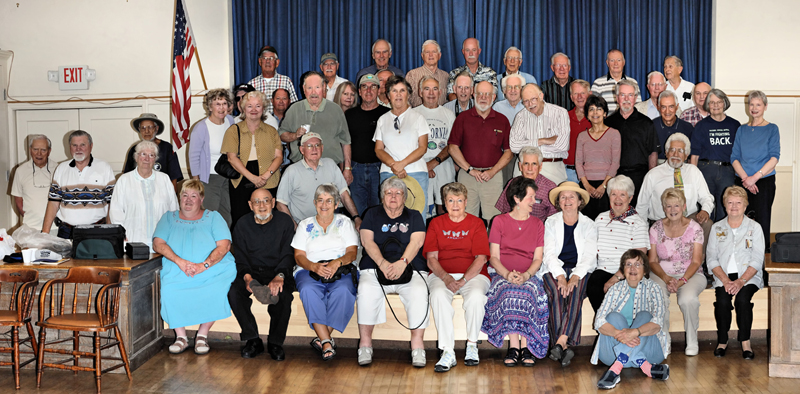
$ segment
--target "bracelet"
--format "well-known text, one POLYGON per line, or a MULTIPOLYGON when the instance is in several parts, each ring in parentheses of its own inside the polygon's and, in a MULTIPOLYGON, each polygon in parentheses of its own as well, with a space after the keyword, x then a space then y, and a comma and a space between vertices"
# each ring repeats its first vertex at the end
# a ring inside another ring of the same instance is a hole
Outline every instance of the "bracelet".
POLYGON ((760 173, 762 177, 764 176, 763 172, 760 170, 757 172, 760 173))
POLYGON ((688 282, 688 280, 684 277, 679 278, 678 280, 683 282, 685 284, 689 283, 688 282))
POLYGON ((641 332, 639 328, 635 328, 637 329, 638 336, 641 336, 641 332))
POLYGON ((344 170, 352 170, 352 167, 344 167, 344 170))
POLYGON ((621 277, 614 275, 617 280, 621 282, 621 281, 625 279, 623 275, 623 277, 621 277))

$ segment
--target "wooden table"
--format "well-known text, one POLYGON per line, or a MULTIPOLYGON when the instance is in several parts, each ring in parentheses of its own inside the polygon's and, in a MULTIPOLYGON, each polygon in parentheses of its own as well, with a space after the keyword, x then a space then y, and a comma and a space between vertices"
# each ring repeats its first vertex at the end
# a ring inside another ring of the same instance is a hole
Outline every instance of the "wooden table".
POLYGON ((794 263, 772 263, 768 253, 765 258, 766 270, 769 274, 770 308, 770 338, 769 377, 800 378, 800 264, 794 263))
MULTIPOLYGON (((160 287, 159 274, 161 267, 161 254, 151 254, 148 260, 133 260, 126 257, 110 260, 70 260, 59 265, 35 265, 25 266, 20 263, 3 265, 3 268, 32 268, 39 271, 39 279, 42 284, 51 279, 62 278, 66 276, 68 269, 75 267, 105 267, 118 269, 122 271, 121 281, 119 326, 128 356, 131 370, 137 369, 162 349, 162 332, 163 322, 160 315, 160 287)), ((38 300, 32 315, 34 324, 38 319, 38 300)), ((122 368, 113 372, 125 372, 122 368)), ((49 331, 48 338, 54 338, 49 331)), ((38 336, 38 327, 34 328, 38 336)), ((39 286, 37 293, 41 290, 39 286)))

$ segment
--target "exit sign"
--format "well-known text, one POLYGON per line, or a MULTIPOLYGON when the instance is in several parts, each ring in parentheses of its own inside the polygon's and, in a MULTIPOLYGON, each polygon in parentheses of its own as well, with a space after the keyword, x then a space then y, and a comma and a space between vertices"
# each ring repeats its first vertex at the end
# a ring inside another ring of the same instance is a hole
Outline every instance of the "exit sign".
POLYGON ((88 81, 87 76, 88 66, 84 65, 80 66, 59 66, 59 90, 88 90, 88 81))

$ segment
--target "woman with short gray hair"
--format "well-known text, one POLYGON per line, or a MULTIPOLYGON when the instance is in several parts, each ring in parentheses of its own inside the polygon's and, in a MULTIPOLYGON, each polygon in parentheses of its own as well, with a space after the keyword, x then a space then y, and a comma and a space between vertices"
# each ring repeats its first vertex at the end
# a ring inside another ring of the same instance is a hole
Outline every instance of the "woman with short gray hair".
POLYGON ((726 215, 726 211, 722 202, 722 196, 726 188, 733 185, 735 181, 735 174, 731 162, 731 154, 735 142, 736 132, 740 126, 740 122, 724 113, 731 105, 726 93, 719 89, 711 89, 706 98, 703 107, 709 113, 707 117, 697 123, 692 134, 691 142, 694 147, 693 152, 690 158, 690 163, 696 165, 701 172, 715 201, 715 208, 711 219, 715 222, 722 220, 726 215))

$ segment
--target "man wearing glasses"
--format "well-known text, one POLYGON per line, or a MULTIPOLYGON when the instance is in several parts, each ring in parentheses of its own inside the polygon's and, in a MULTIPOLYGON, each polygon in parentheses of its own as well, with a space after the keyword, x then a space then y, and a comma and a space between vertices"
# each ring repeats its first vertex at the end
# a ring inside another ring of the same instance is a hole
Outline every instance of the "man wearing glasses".
POLYGON ((612 49, 608 51, 606 63, 609 69, 609 73, 596 79, 592 85, 591 90, 598 95, 605 99, 608 105, 609 113, 613 112, 617 109, 618 105, 615 94, 615 87, 621 81, 625 80, 635 85, 636 91, 635 104, 642 101, 638 86, 638 82, 624 73, 624 68, 626 63, 624 55, 619 49, 612 49))
POLYGON ((28 144, 30 159, 17 167, 14 177, 11 191, 18 213, 22 218, 22 223, 34 229, 41 229, 47 204, 50 185, 57 164, 48 158, 51 152, 51 140, 43 134, 33 134, 28 137, 28 144))
POLYGON ((322 56, 320 62, 320 69, 325 79, 327 90, 326 99, 332 101, 334 100, 337 88, 342 83, 348 80, 338 76, 339 64, 337 55, 334 53, 327 53, 322 56))
POLYGON ((497 101, 493 106, 494 110, 501 113, 506 116, 510 124, 512 124, 517 113, 525 108, 521 101, 521 90, 526 85, 526 81, 522 75, 516 74, 506 76, 502 79, 501 84, 503 92, 505 92, 505 99, 497 101))
MULTIPOLYGON (((647 76, 647 89, 650 95, 650 99, 639 103, 635 104, 636 109, 643 114, 654 120, 660 116, 660 112, 659 97, 662 92, 666 90, 667 84, 667 80, 661 72, 657 71, 652 71, 647 76)), ((677 116, 680 116, 681 111, 679 106, 677 109, 677 116)), ((660 152, 660 158, 663 159, 663 152, 660 152)))
MULTIPOLYGON (((441 56, 441 49, 439 44, 434 40, 426 40, 422 45, 422 56, 424 64, 417 68, 410 70, 406 75, 406 79, 415 91, 423 77, 430 76, 436 79, 439 83, 439 90, 441 93, 439 98, 438 105, 443 105, 447 102, 446 91, 449 78, 449 73, 438 68, 438 66, 441 56)), ((409 104, 412 108, 422 105, 422 98, 416 94, 409 95, 409 104)))
POLYGON ((363 76, 367 74, 377 75, 379 71, 386 70, 392 71, 396 76, 405 76, 402 70, 390 64, 389 61, 392 56, 392 48, 391 43, 384 39, 378 39, 373 44, 371 50, 372 55, 371 55, 375 62, 375 64, 365 67, 358 72, 355 80, 360 81, 363 76))
MULTIPOLYGON (((537 83, 536 79, 533 75, 519 71, 523 60, 521 51, 517 47, 511 46, 505 52, 503 61, 507 71, 497 75, 497 86, 501 86, 502 80, 509 75, 518 74, 523 78, 525 83, 537 83)), ((504 89, 498 92, 497 99, 498 102, 505 99, 504 94, 504 89)))
MULTIPOLYGON (((512 152, 517 153, 525 146, 535 146, 541 150, 543 157, 540 173, 557 185, 567 180, 566 168, 563 160, 568 157, 569 151, 570 130, 568 113, 564 108, 545 102, 543 93, 537 84, 527 84, 522 91, 522 102, 526 109, 517 116, 511 129, 510 140, 510 147, 512 152)), ((522 175, 518 167, 514 171, 514 176, 522 175)))
MULTIPOLYGON (((322 184, 331 183, 335 185, 340 192, 343 205, 354 220, 356 229, 360 228, 361 219, 351 197, 347 184, 343 175, 332 159, 322 157, 323 149, 323 138, 315 132, 308 132, 303 135, 300 141, 301 160, 289 166, 283 175, 277 191, 276 201, 278 210, 291 216, 296 226, 299 222, 316 214, 314 202, 314 195, 317 187, 322 184)), ((341 110, 337 105, 337 109, 341 110)))
POLYGON ((552 78, 545 81, 540 85, 544 94, 544 98, 547 103, 553 104, 564 108, 568 111, 572 110, 575 106, 573 102, 570 98, 570 85, 576 79, 569 75, 571 68, 571 62, 569 57, 563 53, 559 52, 551 56, 551 65, 550 67, 554 74, 552 78))
MULTIPOLYGON (((262 70, 262 74, 252 79, 249 84, 266 94, 270 98, 274 90, 280 88, 287 89, 292 103, 298 100, 292 81, 288 76, 278 74, 276 71, 280 63, 277 51, 273 46, 264 46, 259 50, 258 59, 258 63, 262 70)), ((272 113, 273 109, 271 101, 267 108, 267 112, 272 113)))

